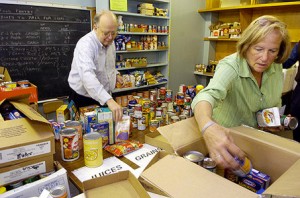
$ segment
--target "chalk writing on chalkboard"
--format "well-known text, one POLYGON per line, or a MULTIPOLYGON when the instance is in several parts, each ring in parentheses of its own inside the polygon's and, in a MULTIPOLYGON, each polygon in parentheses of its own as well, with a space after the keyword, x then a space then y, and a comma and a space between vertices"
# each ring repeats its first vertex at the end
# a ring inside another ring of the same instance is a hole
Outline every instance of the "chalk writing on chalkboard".
POLYGON ((0 66, 6 66, 13 81, 15 81, 27 79, 38 87, 38 96, 40 100, 69 95, 69 88, 67 80, 73 57, 73 52, 77 41, 91 30, 90 10, 86 10, 50 7, 10 4, 0 4, 0 66))

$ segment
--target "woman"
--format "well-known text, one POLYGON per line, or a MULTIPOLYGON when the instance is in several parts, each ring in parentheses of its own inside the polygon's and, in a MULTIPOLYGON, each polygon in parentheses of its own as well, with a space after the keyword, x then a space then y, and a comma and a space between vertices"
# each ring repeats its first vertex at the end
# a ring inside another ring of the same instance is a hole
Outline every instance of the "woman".
POLYGON ((246 28, 237 44, 237 51, 238 52, 226 57, 219 62, 215 75, 206 88, 199 93, 194 99, 192 105, 196 120, 202 133, 211 157, 215 160, 217 164, 225 168, 237 169, 239 166, 233 157, 238 157, 242 160, 245 155, 234 143, 228 132, 231 130, 228 127, 238 126, 243 124, 257 128, 256 112, 263 109, 277 106, 281 107, 282 77, 282 64, 288 57, 290 50, 290 40, 285 24, 273 16, 266 15, 260 17, 255 20, 246 28))

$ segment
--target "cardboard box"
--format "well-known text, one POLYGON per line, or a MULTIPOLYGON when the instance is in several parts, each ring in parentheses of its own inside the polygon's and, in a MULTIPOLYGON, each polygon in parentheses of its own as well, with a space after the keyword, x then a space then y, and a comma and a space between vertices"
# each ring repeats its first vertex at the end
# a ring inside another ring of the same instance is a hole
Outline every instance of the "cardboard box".
MULTIPOLYGON (((254 168, 271 176, 271 186, 262 194, 268 197, 300 197, 300 144, 291 140, 280 137, 276 135, 261 131, 248 127, 241 126, 232 128, 231 133, 235 143, 244 151, 252 162, 254 168)), ((218 175, 208 171, 178 156, 166 156, 157 162, 142 173, 141 177, 163 192, 172 197, 193 197, 197 196, 222 197, 258 197, 258 195, 218 175), (174 178, 180 178, 176 182, 174 178)), ((203 138, 200 134, 197 123, 193 117, 167 126, 158 128, 158 130, 170 143, 179 155, 181 155, 190 150, 196 150, 201 152, 205 155, 208 153, 203 138)))
POLYGON ((146 134, 145 137, 145 143, 158 147, 164 150, 169 153, 174 153, 174 150, 168 141, 157 131, 154 131, 156 132, 146 134))
POLYGON ((44 178, 39 180, 32 183, 27 184, 18 188, 9 191, 3 194, 0 194, 0 198, 22 198, 35 197, 39 197, 43 190, 46 189, 49 191, 53 188, 59 185, 61 185, 65 186, 68 194, 68 198, 72 198, 71 197, 68 180, 67 172, 56 160, 54 163, 55 167, 57 170, 56 172, 44 178))
POLYGON ((0 101, 6 99, 18 96, 25 95, 29 95, 29 102, 31 103, 38 102, 38 93, 37 86, 33 85, 35 84, 30 83, 31 86, 26 88, 18 87, 10 91, 5 91, 1 89, 0 90, 0 101))
POLYGON ((0 169, 0 186, 3 186, 7 184, 26 179, 27 178, 44 173, 49 172, 54 170, 53 161, 54 163, 53 156, 54 155, 49 155, 47 156, 31 160, 17 164, 1 168, 0 169))
POLYGON ((0 80, 0 84, 3 80, 3 82, 11 81, 11 78, 7 69, 7 68, 0 66, 0 74, 4 75, 4 77, 3 77, 1 82, 0 80))
MULTIPOLYGON (((15 108, 24 114, 27 117, 13 120, 0 121, 0 167, 8 166, 41 157, 56 153, 55 152, 54 135, 50 124, 48 121, 26 103, 26 98, 23 96, 9 101, 15 108)), ((5 101, 0 101, 0 105, 5 101)))
POLYGON ((83 186, 85 195, 87 198, 91 197, 99 197, 100 194, 101 196, 102 197, 120 197, 124 198, 139 197, 150 197, 147 193, 143 187, 135 177, 130 171, 122 171, 117 173, 89 180, 83 182, 83 186))

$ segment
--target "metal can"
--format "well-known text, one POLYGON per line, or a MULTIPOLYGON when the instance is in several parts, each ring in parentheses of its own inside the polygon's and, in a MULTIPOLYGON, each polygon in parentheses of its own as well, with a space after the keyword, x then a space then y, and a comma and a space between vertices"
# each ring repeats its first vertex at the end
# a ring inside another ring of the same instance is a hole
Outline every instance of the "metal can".
POLYGON ((145 113, 149 113, 150 111, 150 99, 148 98, 143 98, 142 105, 142 112, 145 113))
POLYGON ((143 98, 145 98, 149 99, 150 95, 150 91, 148 90, 144 91, 143 92, 143 98))
POLYGON ((281 116, 280 117, 281 125, 288 129, 293 130, 297 128, 298 126, 298 121, 296 117, 286 116, 287 115, 283 115, 281 116))
POLYGON ((189 151, 187 152, 182 156, 186 159, 198 165, 202 166, 203 164, 204 156, 201 152, 195 151, 189 151))
POLYGON ((187 87, 185 84, 180 84, 179 88, 179 92, 181 92, 185 95, 187 87))
POLYGON ((145 130, 146 128, 146 120, 145 116, 140 117, 142 118, 138 118, 138 130, 145 130))
POLYGON ((95 132, 91 132, 91 133, 86 134, 83 136, 84 144, 84 161, 86 166, 89 167, 98 167, 102 165, 103 163, 102 143, 102 138, 100 133, 95 132))
POLYGON ((161 107, 157 107, 156 110, 156 117, 162 117, 163 111, 162 113, 162 108, 161 107))
POLYGON ((15 189, 23 185, 23 182, 22 181, 18 181, 13 183, 12 183, 7 186, 7 190, 10 190, 15 189))
POLYGON ((117 105, 118 103, 121 107, 122 103, 122 97, 119 96, 115 98, 117 105))
POLYGON ((185 115, 179 115, 179 119, 182 120, 187 119, 187 116, 185 115))
POLYGON ((65 161, 73 161, 79 158, 79 153, 78 138, 79 140, 77 129, 73 128, 64 128, 66 129, 62 129, 60 133, 61 152, 62 159, 65 161))
POLYGON ((243 159, 239 159, 238 157, 234 157, 235 160, 239 163, 240 167, 240 168, 236 170, 232 170, 232 172, 238 176, 243 177, 245 177, 252 169, 252 164, 250 160, 246 157, 243 159))
POLYGON ((79 138, 78 136, 78 143, 79 149, 80 151, 83 147, 83 141, 82 137, 83 135, 83 131, 81 122, 77 121, 69 121, 65 122, 65 128, 75 128, 77 130, 79 138))
POLYGON ((161 100, 165 100, 166 96, 166 88, 165 87, 161 87, 159 90, 159 97, 161 100))
POLYGON ((174 123, 180 121, 179 117, 177 116, 172 116, 171 119, 171 123, 174 123))
POLYGON ((184 105, 184 93, 182 92, 178 92, 176 96, 176 101, 177 105, 180 105, 178 106, 183 105, 184 105))
POLYGON ((202 166, 204 166, 202 167, 212 172, 216 173, 216 162, 210 158, 206 157, 205 159, 204 157, 203 164, 202 166))
POLYGON ((168 102, 172 102, 172 90, 168 89, 167 91, 166 89, 166 94, 165 101, 168 102))
POLYGON ((122 97, 121 95, 122 102, 121 100, 121 105, 122 107, 126 107, 128 104, 128 100, 127 95, 123 95, 122 97))
POLYGON ((136 104, 134 110, 134 116, 137 118, 141 118, 142 116, 142 105, 140 104, 136 104))
POLYGON ((157 100, 157 91, 153 90, 151 90, 150 93, 150 100, 154 102, 158 101, 157 100))
POLYGON ((149 127, 150 132, 155 132, 156 130, 159 126, 159 121, 157 120, 150 120, 149 127))
POLYGON ((54 198, 67 198, 67 192, 66 187, 62 185, 57 185, 59 186, 56 186, 50 190, 50 195, 54 198))

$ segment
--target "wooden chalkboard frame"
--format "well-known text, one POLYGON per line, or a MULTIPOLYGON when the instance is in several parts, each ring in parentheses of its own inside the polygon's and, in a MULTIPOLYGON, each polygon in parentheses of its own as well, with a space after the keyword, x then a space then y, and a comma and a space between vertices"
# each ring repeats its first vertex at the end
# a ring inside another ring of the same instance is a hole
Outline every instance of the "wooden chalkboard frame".
POLYGON ((84 35, 91 31, 91 10, 85 9, 63 8, 54 7, 17 4, 8 4, 0 3, 0 65, 7 68, 13 81, 28 80, 38 87, 38 96, 40 100, 55 98, 69 95, 69 86, 67 80, 73 57, 73 52, 77 42, 84 35))

